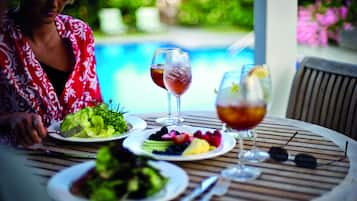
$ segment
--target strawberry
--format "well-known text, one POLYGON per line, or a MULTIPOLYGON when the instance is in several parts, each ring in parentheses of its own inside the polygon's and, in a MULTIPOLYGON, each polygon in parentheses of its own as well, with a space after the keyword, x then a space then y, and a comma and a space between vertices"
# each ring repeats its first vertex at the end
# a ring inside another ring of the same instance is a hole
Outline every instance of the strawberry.
POLYGON ((205 134, 207 133, 203 134, 201 130, 197 130, 194 134, 194 137, 201 139, 203 139, 207 141, 208 143, 209 141, 209 135, 205 134))
POLYGON ((186 133, 181 133, 180 135, 176 135, 173 139, 173 142, 176 144, 183 144, 183 143, 191 141, 190 140, 190 135, 186 133))
POLYGON ((220 132, 217 130, 216 130, 212 133, 210 132, 206 132, 206 136, 208 133, 209 137, 209 144, 213 146, 218 147, 221 143, 222 136, 220 132))
POLYGON ((220 131, 216 129, 213 134, 214 135, 216 135, 221 136, 221 135, 220 131))
POLYGON ((195 130, 194 137, 201 138, 203 134, 201 130, 197 130, 196 132, 195 130))

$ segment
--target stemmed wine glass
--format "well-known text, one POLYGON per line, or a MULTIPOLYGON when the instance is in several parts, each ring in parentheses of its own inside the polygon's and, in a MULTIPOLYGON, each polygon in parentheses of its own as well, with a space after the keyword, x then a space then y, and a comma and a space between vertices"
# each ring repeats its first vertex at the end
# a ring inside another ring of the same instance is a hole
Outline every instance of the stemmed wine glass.
MULTIPOLYGON (((267 110, 269 110, 272 100, 271 102, 272 87, 271 74, 269 68, 266 64, 260 65, 251 64, 247 64, 245 65, 244 65, 242 70, 244 74, 245 73, 249 74, 253 74, 257 77, 261 84, 261 86, 263 90, 263 96, 267 104, 267 110)), ((267 152, 257 148, 256 146, 256 142, 257 134, 255 129, 254 128, 248 131, 248 135, 252 136, 253 138, 253 146, 251 150, 245 152, 243 156, 242 156, 245 161, 256 162, 260 162, 264 161, 269 158, 269 154, 267 152)))
POLYGON ((173 94, 176 98, 177 102, 177 110, 176 117, 174 117, 175 121, 174 125, 179 125, 183 122, 183 118, 181 116, 181 102, 180 98, 182 94, 186 91, 191 83, 192 77, 191 68, 188 53, 183 51, 170 51, 166 56, 166 63, 164 71, 164 83, 169 92, 173 94))
MULTIPOLYGON (((216 109, 219 119, 235 130, 240 134, 245 131, 254 127, 262 121, 266 113, 266 101, 265 101, 261 84, 257 77, 253 75, 245 74, 241 71, 229 71, 224 73, 216 99, 216 109)), ((222 175, 236 181, 245 181, 252 180, 259 176, 261 172, 258 168, 250 167, 243 164, 242 156, 244 152, 243 147, 243 137, 239 137, 240 150, 238 156, 239 161, 237 165, 228 168, 222 171, 222 175)))
POLYGON ((164 67, 166 63, 167 54, 170 52, 175 52, 175 51, 179 52, 182 50, 178 48, 157 48, 154 53, 151 64, 150 69, 150 74, 152 79, 155 84, 164 89, 167 91, 168 109, 168 113, 167 117, 161 117, 156 119, 156 122, 162 125, 173 125, 175 121, 172 117, 171 106, 171 94, 166 88, 164 84, 163 76, 164 74, 164 67))

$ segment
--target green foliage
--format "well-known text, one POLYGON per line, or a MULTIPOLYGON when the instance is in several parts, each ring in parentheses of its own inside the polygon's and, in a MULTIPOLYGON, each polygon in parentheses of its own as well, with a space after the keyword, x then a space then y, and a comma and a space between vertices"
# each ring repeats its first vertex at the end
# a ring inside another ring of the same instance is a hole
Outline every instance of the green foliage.
POLYGON ((203 26, 221 26, 230 25, 248 28, 252 30, 254 21, 253 16, 254 5, 253 4, 254 0, 234 0, 236 1, 228 0, 187 0, 182 2, 178 16, 178 22, 183 25, 192 26, 202 25, 203 26))
POLYGON ((4 1, 6 6, 9 8, 14 8, 18 5, 19 1, 20 0, 7 0, 9 1, 4 1))
POLYGON ((347 21, 352 23, 355 26, 357 26, 357 1, 351 1, 350 3, 348 12, 347 17, 347 21))
POLYGON ((135 27, 136 22, 136 18, 135 14, 138 8, 146 6, 154 6, 156 1, 154 0, 98 0, 99 7, 104 8, 118 8, 120 9, 123 16, 123 19, 124 23, 132 27, 135 27))
POLYGON ((67 14, 83 20, 89 24, 93 29, 99 29, 99 22, 98 13, 101 8, 119 8, 123 16, 124 23, 131 27, 135 27, 136 21, 135 13, 138 8, 145 6, 154 6, 156 1, 154 0, 75 0, 73 4, 66 7, 64 12, 67 14))
POLYGON ((89 24, 92 29, 97 29, 99 28, 99 24, 98 13, 100 8, 97 0, 75 0, 73 4, 67 5, 65 8, 64 13, 70 15, 74 17, 82 20, 89 24))

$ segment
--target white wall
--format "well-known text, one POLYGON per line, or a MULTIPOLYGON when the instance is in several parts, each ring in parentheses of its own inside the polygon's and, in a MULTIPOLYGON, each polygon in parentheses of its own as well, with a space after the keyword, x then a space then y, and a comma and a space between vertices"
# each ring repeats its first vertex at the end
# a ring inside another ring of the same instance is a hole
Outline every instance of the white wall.
POLYGON ((273 88, 273 102, 269 114, 275 116, 285 116, 292 80, 295 72, 296 54, 297 48, 296 35, 297 13, 297 0, 254 0, 254 17, 255 23, 254 27, 255 31, 255 63, 260 64, 266 63, 270 68, 272 74, 273 88))

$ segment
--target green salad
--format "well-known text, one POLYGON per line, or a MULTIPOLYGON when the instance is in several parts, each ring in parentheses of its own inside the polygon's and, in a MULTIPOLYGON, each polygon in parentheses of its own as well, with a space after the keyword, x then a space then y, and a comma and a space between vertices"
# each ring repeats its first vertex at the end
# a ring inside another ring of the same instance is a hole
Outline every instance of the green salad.
POLYGON ((64 119, 60 126, 60 131, 63 133, 75 128, 79 126, 80 128, 79 132, 75 133, 72 137, 90 138, 105 137, 109 137, 115 134, 115 135, 124 133, 128 130, 128 126, 123 116, 124 112, 117 111, 113 111, 109 108, 107 104, 103 103, 97 105, 93 107, 87 107, 80 110, 72 114, 67 115, 64 119))
POLYGON ((169 179, 162 175, 161 175, 159 170, 149 164, 149 160, 153 160, 145 156, 137 156, 128 150, 117 144, 111 144, 110 146, 102 147, 98 152, 96 162, 96 166, 91 169, 85 174, 73 183, 71 187, 71 192, 76 195, 82 196, 93 201, 112 201, 125 200, 126 198, 139 199, 151 196, 163 189, 169 179))

